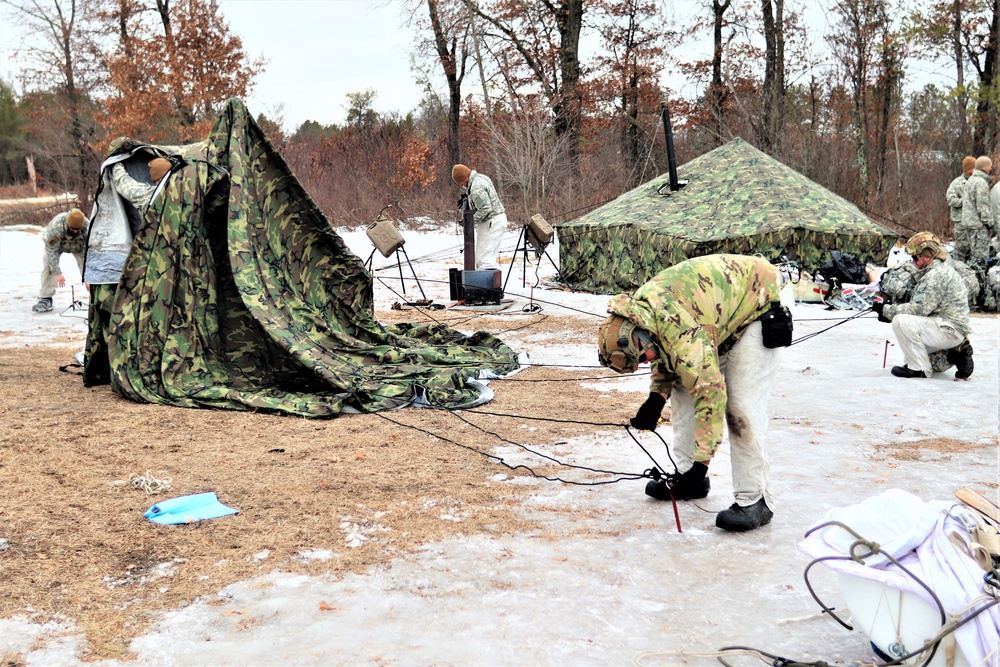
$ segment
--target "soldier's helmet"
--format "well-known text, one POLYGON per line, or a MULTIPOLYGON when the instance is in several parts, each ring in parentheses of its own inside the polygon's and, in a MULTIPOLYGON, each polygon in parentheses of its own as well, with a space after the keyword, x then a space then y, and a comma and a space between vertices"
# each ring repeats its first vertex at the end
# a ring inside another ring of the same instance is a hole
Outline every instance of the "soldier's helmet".
POLYGON ((634 334, 641 330, 628 320, 618 315, 612 315, 605 319, 600 327, 598 336, 599 358, 601 364, 619 373, 633 373, 644 358, 646 348, 634 334))
POLYGON ((924 231, 913 235, 907 242, 905 246, 905 251, 910 255, 914 257, 918 256, 925 250, 930 249, 936 258, 943 259, 947 259, 947 252, 943 247, 939 237, 928 231, 924 231))

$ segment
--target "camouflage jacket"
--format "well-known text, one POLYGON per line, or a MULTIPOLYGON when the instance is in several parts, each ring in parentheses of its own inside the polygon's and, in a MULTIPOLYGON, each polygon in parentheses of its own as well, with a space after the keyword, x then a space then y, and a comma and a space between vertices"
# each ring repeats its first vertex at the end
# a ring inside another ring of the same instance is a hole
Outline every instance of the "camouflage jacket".
POLYGON ((965 336, 971 332, 967 289, 961 277, 950 263, 935 259, 929 266, 917 275, 917 282, 908 302, 900 304, 890 304, 885 306, 883 315, 891 321, 897 314, 907 314, 919 316, 940 318, 965 336))
POLYGON ((85 222, 83 230, 74 237, 67 232, 67 224, 68 212, 64 212, 57 215, 50 221, 43 233, 43 240, 45 247, 45 258, 49 271, 54 275, 62 273, 59 267, 59 258, 62 253, 82 253, 86 250, 89 227, 89 222, 85 222))
POLYGON ((960 226, 964 228, 977 229, 984 226, 991 230, 993 226, 989 195, 990 191, 989 176, 981 170, 975 170, 966 182, 963 188, 963 200, 960 226))
POLYGON ((1000 180, 998 183, 994 184, 990 191, 990 201, 991 215, 993 226, 991 233, 993 235, 1000 233, 1000 180))
POLYGON ((950 209, 950 216, 951 222, 961 222, 963 189, 967 178, 964 173, 953 180, 946 191, 946 200, 950 209))
POLYGON ((491 179, 483 174, 473 170, 470 175, 467 190, 469 203, 474 213, 473 217, 475 224, 481 224, 498 214, 505 212, 491 179))
POLYGON ((137 181, 129 175, 122 164, 118 163, 113 166, 113 179, 115 190, 123 197, 130 201, 140 213, 144 213, 147 204, 151 196, 155 189, 155 186, 137 181))
POLYGON ((688 390, 693 398, 695 413, 695 461, 708 463, 722 439, 726 401, 726 385, 720 366, 720 357, 734 345, 745 328, 768 310, 772 301, 779 300, 780 276, 776 268, 761 258, 736 255, 709 255, 691 259, 665 269, 639 288, 632 297, 624 294, 611 298, 607 312, 621 315, 651 333, 656 350, 650 391, 670 395, 673 383, 678 382, 688 390))

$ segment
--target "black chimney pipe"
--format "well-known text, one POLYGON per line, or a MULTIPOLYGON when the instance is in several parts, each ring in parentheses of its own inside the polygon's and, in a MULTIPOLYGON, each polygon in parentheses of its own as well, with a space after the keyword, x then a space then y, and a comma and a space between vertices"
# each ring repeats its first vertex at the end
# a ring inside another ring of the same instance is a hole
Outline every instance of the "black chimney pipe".
POLYGON ((464 270, 469 271, 475 270, 476 266, 475 245, 475 230, 474 213, 468 201, 468 197, 463 195, 461 208, 463 225, 463 255, 464 259, 463 266, 464 270))
POLYGON ((666 103, 661 103, 661 116, 664 129, 667 154, 670 189, 673 193, 688 183, 686 182, 679 182, 674 147, 672 129, 668 107, 666 103))

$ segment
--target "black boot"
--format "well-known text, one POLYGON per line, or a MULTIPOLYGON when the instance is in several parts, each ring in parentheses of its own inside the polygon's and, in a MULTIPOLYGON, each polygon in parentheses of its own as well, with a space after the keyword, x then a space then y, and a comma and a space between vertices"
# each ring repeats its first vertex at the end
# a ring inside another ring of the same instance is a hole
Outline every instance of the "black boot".
POLYGON ((710 481, 707 477, 707 466, 696 462, 689 471, 681 475, 670 475, 665 479, 648 481, 645 491, 645 494, 658 500, 668 500, 672 498, 684 501, 705 498, 710 492, 710 481))
POLYGON ((965 379, 971 376, 974 369, 973 353, 973 349, 970 342, 966 339, 957 347, 948 350, 947 355, 948 362, 956 366, 955 379, 965 379))
POLYGON ((910 369, 905 365, 903 366, 896 366, 892 367, 891 372, 893 376, 905 378, 926 378, 927 376, 923 371, 910 369))
POLYGON ((773 517, 773 513, 767 506, 765 500, 762 498, 752 505, 744 507, 734 503, 730 508, 719 513, 716 519, 716 526, 725 530, 735 532, 749 531, 769 523, 773 517))

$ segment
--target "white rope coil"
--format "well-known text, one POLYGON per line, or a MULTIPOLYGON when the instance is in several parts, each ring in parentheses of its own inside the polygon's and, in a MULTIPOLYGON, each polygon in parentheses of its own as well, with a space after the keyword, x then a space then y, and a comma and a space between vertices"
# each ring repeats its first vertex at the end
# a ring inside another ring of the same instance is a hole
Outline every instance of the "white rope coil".
POLYGON ((165 477, 158 479, 153 476, 151 472, 147 470, 145 476, 140 475, 136 473, 130 473, 129 480, 130 484, 135 488, 143 490, 150 495, 154 495, 171 489, 172 477, 165 477))

